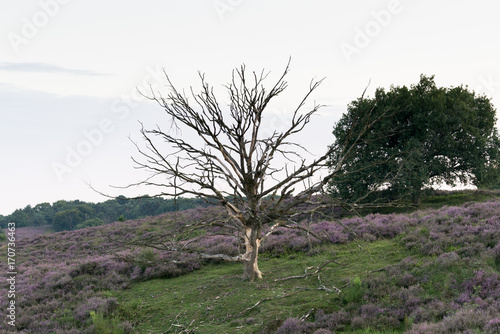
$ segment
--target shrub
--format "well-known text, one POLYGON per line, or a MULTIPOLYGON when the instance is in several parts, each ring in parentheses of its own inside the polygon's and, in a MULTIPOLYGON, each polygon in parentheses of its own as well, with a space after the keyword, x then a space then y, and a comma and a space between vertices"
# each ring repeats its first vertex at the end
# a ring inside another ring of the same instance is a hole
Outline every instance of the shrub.
POLYGON ((278 329, 275 334, 298 334, 309 333, 311 328, 312 328, 312 324, 307 322, 302 321, 296 318, 288 318, 278 329))
POLYGON ((315 331, 314 330, 313 334, 332 334, 332 332, 330 330, 326 329, 319 329, 315 331))
POLYGON ((485 329, 485 333, 492 334, 496 334, 500 333, 500 319, 498 318, 497 318, 490 320, 486 325, 484 329, 485 329))
POLYGON ((457 264, 455 263, 460 260, 460 258, 458 254, 454 252, 449 252, 451 253, 446 253, 442 254, 436 259, 436 263, 440 268, 441 269, 445 269, 453 266, 457 264))
POLYGON ((100 297, 91 297, 84 302, 75 309, 75 319, 82 322, 90 318, 91 312, 104 315, 109 315, 116 307, 116 299, 107 299, 100 297))
POLYGON ((129 322, 121 324, 119 320, 115 318, 104 318, 104 315, 101 313, 96 313, 95 311, 91 311, 90 314, 94 328, 95 332, 98 334, 126 334, 131 333, 131 327, 129 322))
POLYGON ((359 302, 363 298, 365 291, 364 287, 362 285, 361 279, 357 275, 351 282, 349 287, 344 290, 344 300, 348 303, 355 302, 359 302))
POLYGON ((344 329, 346 325, 350 323, 350 314, 343 310, 329 314, 325 314, 324 310, 317 310, 315 314, 315 327, 320 328, 327 329, 335 331, 344 329))
POLYGON ((81 229, 89 227, 100 226, 105 224, 105 223, 102 219, 98 218, 94 218, 94 219, 85 220, 85 221, 76 225, 75 229, 81 229))
POLYGON ((498 269, 499 267, 500 269, 500 240, 496 246, 495 246, 493 250, 494 258, 494 262, 498 269))

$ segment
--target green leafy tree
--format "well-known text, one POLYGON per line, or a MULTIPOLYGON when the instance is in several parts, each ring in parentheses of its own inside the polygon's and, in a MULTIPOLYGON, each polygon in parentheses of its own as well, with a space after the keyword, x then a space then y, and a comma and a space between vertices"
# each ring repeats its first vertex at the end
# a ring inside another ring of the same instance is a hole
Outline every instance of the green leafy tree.
MULTIPOLYGON (((357 125, 352 122, 367 113, 381 116, 381 121, 374 124, 371 130, 361 135, 353 155, 345 161, 340 176, 332 180, 330 188, 332 193, 345 199, 362 202, 383 200, 396 196, 407 195, 415 203, 419 203, 423 188, 442 183, 454 186, 458 182, 480 186, 488 185, 496 180, 500 143, 495 126, 495 108, 487 97, 478 95, 463 86, 447 88, 436 87, 433 76, 429 77, 422 75, 419 83, 410 87, 392 87, 387 91, 381 88, 376 90, 374 98, 361 98, 352 102, 348 107, 348 111, 335 126, 333 132, 337 144, 356 138, 357 125)), ((333 151, 329 161, 338 161, 337 152, 333 151)))
POLYGON ((84 218, 86 220, 94 218, 95 214, 95 212, 92 206, 92 205, 85 203, 84 204, 80 204, 75 206, 74 208, 80 211, 84 218))
POLYGON ((53 209, 50 203, 44 202, 46 203, 41 203, 36 205, 33 209, 35 211, 38 216, 35 221, 34 224, 37 225, 52 224, 54 213, 53 209), (43 219, 39 217, 40 216, 44 217, 43 218, 43 219))
POLYGON ((58 212, 54 215, 53 226, 56 231, 73 230, 77 225, 85 221, 85 214, 78 209, 74 208, 66 210, 58 212))
POLYGON ((68 202, 64 200, 60 200, 54 203, 53 204, 53 209, 57 212, 62 211, 68 208, 69 202, 68 202))
POLYGON ((30 226, 30 217, 29 213, 25 212, 28 210, 24 210, 18 209, 11 214, 9 218, 9 222, 13 222, 16 223, 16 227, 23 227, 30 226))
POLYGON ((6 217, 2 215, 0 215, 0 228, 7 228, 8 224, 8 217, 6 217))
POLYGON ((38 213, 35 213, 32 217, 30 226, 31 225, 34 226, 38 226, 47 225, 47 221, 43 215, 38 213))

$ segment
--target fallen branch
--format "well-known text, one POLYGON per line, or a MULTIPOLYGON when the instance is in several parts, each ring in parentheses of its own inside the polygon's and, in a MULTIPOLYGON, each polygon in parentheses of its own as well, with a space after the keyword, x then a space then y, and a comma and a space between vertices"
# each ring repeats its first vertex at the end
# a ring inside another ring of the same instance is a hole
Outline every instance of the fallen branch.
MULTIPOLYGON (((162 264, 167 264, 171 263, 176 264, 182 264, 188 262, 188 261, 172 259, 167 260, 163 259, 157 260, 143 260, 139 258, 138 253, 134 256, 130 255, 123 255, 113 252, 114 258, 117 260, 125 262, 136 265, 143 265, 150 266, 162 264)), ((231 256, 224 254, 215 254, 197 253, 194 254, 198 256, 197 259, 201 259, 205 260, 212 259, 217 259, 224 260, 230 262, 244 262, 243 254, 235 256, 231 256)))
POLYGON ((284 281, 292 279, 299 279, 318 274, 324 267, 331 263, 334 263, 338 265, 345 266, 345 264, 342 264, 337 262, 333 260, 328 260, 320 266, 319 266, 315 272, 309 273, 307 271, 308 269, 312 269, 312 267, 310 267, 306 268, 305 273, 304 275, 296 276, 291 276, 274 280, 275 282, 278 281, 284 281))
POLYGON ((262 302, 272 300, 285 298, 296 294, 300 291, 296 291, 289 294, 283 295, 282 296, 265 298, 260 300, 252 306, 247 308, 244 310, 236 314, 229 316, 228 317, 228 318, 232 318, 241 316, 247 312, 253 309, 262 303, 262 302))
POLYGON ((239 262, 243 261, 243 255, 241 254, 237 256, 230 256, 223 254, 213 254, 215 255, 207 254, 204 253, 199 255, 203 259, 221 259, 226 261, 235 262, 239 262))
POLYGON ((308 313, 304 315, 300 318, 300 321, 303 321, 311 315, 311 313, 316 309, 312 308, 308 311, 308 313))
MULTIPOLYGON (((328 292, 334 292, 338 294, 339 294, 342 292, 341 289, 334 286, 332 286, 332 289, 328 288, 323 285, 321 285, 317 288, 300 287, 296 287, 296 289, 305 290, 322 290, 328 292)), ((347 285, 343 286, 344 287, 347 285)))
MULTIPOLYGON (((190 327, 194 324, 196 320, 194 319, 192 320, 190 324, 186 326, 187 325, 180 324, 178 319, 181 314, 184 313, 185 315, 186 311, 184 311, 177 314, 174 320, 169 327, 166 332, 162 332, 165 333, 170 333, 170 329, 171 331, 172 327, 175 327, 181 330, 178 334, 185 333, 190 333, 194 332, 197 328, 190 329, 190 327)), ((175 333, 177 333, 177 329, 176 328, 175 333)))

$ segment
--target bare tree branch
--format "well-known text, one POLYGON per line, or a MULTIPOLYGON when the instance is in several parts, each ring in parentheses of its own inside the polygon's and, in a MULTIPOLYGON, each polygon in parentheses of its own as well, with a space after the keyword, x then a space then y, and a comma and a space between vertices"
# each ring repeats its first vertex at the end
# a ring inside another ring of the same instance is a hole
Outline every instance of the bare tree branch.
MULTIPOLYGON (((279 227, 302 229, 309 236, 321 238, 293 221, 298 214, 314 213, 327 204, 323 201, 316 202, 311 198, 323 193, 331 180, 342 171, 343 164, 357 148, 362 137, 383 115, 373 116, 371 111, 352 122, 359 131, 352 131, 345 143, 328 147, 323 155, 306 159, 307 149, 295 140, 294 135, 301 133, 322 106, 315 103, 311 106, 307 105, 310 98, 325 79, 311 81, 307 90, 289 116, 288 125, 281 131, 274 129, 270 132, 263 126, 268 105, 289 86, 285 79, 290 70, 290 60, 271 86, 265 86, 271 74, 264 72, 249 72, 244 64, 233 71, 230 80, 224 87, 229 95, 225 106, 216 96, 213 86, 209 85, 204 74, 199 73, 201 90, 190 88, 188 93, 178 90, 165 72, 168 93, 155 92, 151 86, 148 98, 160 105, 172 122, 169 131, 165 132, 159 127, 147 129, 141 124, 142 145, 134 143, 139 153, 139 158, 133 158, 135 167, 148 172, 149 176, 139 182, 131 184, 127 187, 143 185, 158 189, 158 196, 192 196, 204 198, 224 206, 228 216, 226 220, 215 218, 213 222, 228 228, 234 236, 241 237, 245 248, 244 253, 234 256, 200 253, 201 258, 224 259, 230 261, 242 261, 245 265, 244 279, 251 280, 262 277, 257 265, 257 257, 260 244, 279 227), (270 231, 263 235, 262 228, 267 225, 272 225, 270 231), (302 205, 308 205, 309 209, 301 212, 302 205), (332 153, 335 153, 336 161, 331 162, 332 153), (176 135, 171 133, 172 128, 176 130, 176 135)), ((161 241, 159 237, 147 241, 156 243, 157 247, 173 250, 174 246, 168 241, 161 241)), ((207 221, 188 227, 187 231, 210 226, 207 221)), ((183 244, 178 244, 176 249, 188 250, 192 241, 185 240, 183 244)))

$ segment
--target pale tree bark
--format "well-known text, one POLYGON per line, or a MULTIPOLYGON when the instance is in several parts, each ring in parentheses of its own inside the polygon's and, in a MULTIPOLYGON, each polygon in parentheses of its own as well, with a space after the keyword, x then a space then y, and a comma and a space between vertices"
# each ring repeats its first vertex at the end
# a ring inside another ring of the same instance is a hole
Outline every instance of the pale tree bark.
POLYGON ((242 257, 244 266, 244 271, 242 279, 251 281, 262 278, 262 273, 258 267, 258 253, 260 245, 260 239, 261 231, 259 227, 255 228, 247 227, 245 229, 244 241, 245 239, 245 252, 242 257))

